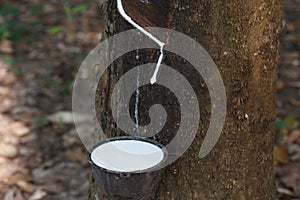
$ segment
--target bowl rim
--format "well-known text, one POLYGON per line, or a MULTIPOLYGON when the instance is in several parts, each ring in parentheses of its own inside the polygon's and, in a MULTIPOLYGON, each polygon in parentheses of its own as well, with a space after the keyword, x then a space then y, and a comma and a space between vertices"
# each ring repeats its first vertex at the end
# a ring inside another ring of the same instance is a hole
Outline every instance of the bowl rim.
POLYGON ((117 174, 121 176, 129 176, 133 174, 149 173, 151 172, 160 170, 159 166, 166 161, 168 156, 168 152, 165 146, 164 146, 160 143, 157 141, 146 137, 136 136, 117 136, 119 137, 115 137, 104 140, 94 145, 88 152, 88 159, 90 164, 99 169, 102 171, 106 171, 104 172, 112 174, 117 174), (151 167, 146 169, 133 171, 125 172, 116 171, 104 168, 104 167, 99 166, 94 163, 91 157, 92 152, 98 147, 109 142, 115 141, 119 141, 122 140, 136 140, 144 142, 149 143, 158 147, 162 150, 163 154, 163 158, 160 162, 155 165, 151 167))

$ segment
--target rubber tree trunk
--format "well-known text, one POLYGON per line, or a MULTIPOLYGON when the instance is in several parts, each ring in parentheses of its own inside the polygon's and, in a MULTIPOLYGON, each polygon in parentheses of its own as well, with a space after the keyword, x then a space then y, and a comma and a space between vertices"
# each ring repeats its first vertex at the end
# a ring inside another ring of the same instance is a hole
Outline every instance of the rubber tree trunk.
MULTIPOLYGON (((259 199, 275 199, 276 195, 274 182, 273 163, 274 124, 275 112, 275 82, 277 75, 277 66, 279 58, 279 38, 281 30, 281 1, 271 0, 244 1, 236 0, 227 1, 217 0, 212 1, 202 0, 193 1, 187 0, 149 0, 150 4, 135 0, 123 0, 125 9, 132 18, 144 26, 148 26, 170 28, 183 33, 198 41, 210 54, 216 63, 224 81, 227 97, 227 113, 226 122, 221 136, 216 146, 208 156, 203 159, 198 159, 198 153, 209 123, 210 113, 210 106, 208 93, 203 81, 194 80, 198 85, 198 94, 203 99, 200 103, 201 117, 200 129, 192 145, 184 155, 176 162, 165 169, 165 174, 155 194, 153 199, 170 200, 181 200, 234 199, 238 200, 259 199)), ((138 64, 129 56, 123 64, 110 69, 101 80, 102 88, 98 90, 99 97, 97 107, 99 121, 106 131, 119 134, 111 118, 107 115, 109 94, 117 80, 125 70, 124 63, 138 64)), ((134 28, 118 14, 116 7, 116 1, 109 1, 105 4, 106 28, 106 36, 134 28)), ((91 183, 89 199, 106 199, 95 186, 91 183)), ((148 59, 145 52, 140 52, 144 60, 148 59)), ((177 60, 169 60, 169 64, 176 64, 177 60)), ((157 58, 157 53, 154 52, 154 62, 157 58)))

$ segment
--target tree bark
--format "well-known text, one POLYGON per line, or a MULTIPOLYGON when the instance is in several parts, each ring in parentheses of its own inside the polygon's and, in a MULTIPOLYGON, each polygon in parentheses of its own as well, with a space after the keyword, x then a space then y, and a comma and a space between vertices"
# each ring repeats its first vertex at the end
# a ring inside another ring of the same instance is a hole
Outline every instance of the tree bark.
MULTIPOLYGON (((132 18, 144 26, 163 27, 173 29, 189 36, 201 44, 210 54, 217 65, 225 84, 227 96, 227 113, 226 122, 221 136, 216 146, 208 156, 201 160, 198 157, 198 152, 206 132, 209 123, 210 111, 209 94, 202 79, 189 80, 196 86, 197 94, 200 98, 201 121, 199 130, 193 144, 181 158, 166 169, 160 185, 153 198, 157 200, 173 200, 240 199, 275 199, 276 195, 274 182, 273 163, 274 124, 275 112, 275 82, 277 74, 277 66, 279 58, 279 38, 281 30, 281 1, 271 0, 243 1, 234 0, 230 1, 212 1, 200 0, 196 1, 184 0, 149 1, 151 5, 135 0, 130 1, 124 0, 124 8, 132 18), (143 9, 148 12, 143 15, 143 9), (163 6, 160 2, 165 2, 163 6)), ((98 118, 105 132, 113 136, 122 134, 118 130, 111 117, 107 115, 109 95, 119 77, 131 67, 138 64, 130 55, 127 59, 123 59, 123 68, 117 63, 107 71, 101 81, 101 91, 98 87, 97 112, 98 118)), ((116 33, 133 28, 118 13, 116 9, 116 1, 108 1, 105 5, 106 21, 106 33, 108 37, 116 33)), ((177 59, 166 59, 165 63, 174 66, 178 65, 178 70, 193 79, 193 75, 184 70, 185 63, 177 59)), ((95 189, 91 189, 89 199, 105 199, 101 193, 95 189)), ((158 52, 152 52, 152 57, 146 56, 146 52, 140 52, 142 58, 146 61, 156 61, 158 52)), ((92 183, 91 188, 96 188, 92 183)))

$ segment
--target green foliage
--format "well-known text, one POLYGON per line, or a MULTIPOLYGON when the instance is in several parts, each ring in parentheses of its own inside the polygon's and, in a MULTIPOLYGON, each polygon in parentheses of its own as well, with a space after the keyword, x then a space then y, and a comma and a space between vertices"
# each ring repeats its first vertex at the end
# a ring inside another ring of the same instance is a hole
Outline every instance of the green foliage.
POLYGON ((27 32, 28 31, 26 27, 21 25, 21 24, 16 21, 16 18, 20 15, 21 11, 21 10, 8 3, 4 3, 0 8, 0 14, 2 19, 0 25, 0 40, 8 39, 14 41, 12 42, 16 42, 20 40, 21 36, 27 32))
POLYGON ((59 32, 63 31, 64 27, 60 25, 53 25, 48 28, 49 33, 53 35, 57 35, 59 32))
POLYGON ((297 122, 297 115, 291 114, 282 119, 280 118, 276 118, 275 123, 275 127, 276 143, 279 144, 283 142, 284 138, 286 138, 291 129, 292 129, 297 122))
POLYGON ((9 3, 4 3, 0 8, 0 14, 5 17, 6 16, 16 16, 21 14, 21 10, 20 9, 15 7, 9 3))
POLYGON ((85 11, 86 9, 87 11, 88 6, 85 4, 81 4, 76 6, 72 9, 73 14, 79 14, 85 11))
POLYGON ((61 92, 63 96, 65 96, 69 95, 71 90, 74 83, 74 80, 67 80, 63 82, 62 83, 62 90, 61 92))
POLYGON ((275 121, 275 131, 278 132, 285 126, 283 122, 280 118, 276 118, 275 121))
POLYGON ((19 42, 23 37, 33 29, 38 27, 42 24, 41 23, 37 21, 29 24, 23 24, 18 20, 22 13, 20 9, 9 3, 5 3, 0 6, 0 41, 8 39, 15 43, 19 42))
POLYGON ((34 120, 34 124, 38 127, 42 127, 46 125, 47 123, 47 118, 44 114, 39 116, 34 120))
POLYGON ((43 24, 39 21, 35 21, 31 23, 30 22, 30 27, 35 28, 37 28, 41 26, 43 24))
POLYGON ((20 76, 22 72, 20 68, 15 65, 15 61, 16 61, 14 57, 5 57, 4 61, 5 63, 11 70, 16 76, 20 76))
POLYGON ((30 10, 32 15, 37 15, 41 13, 42 11, 42 4, 38 3, 33 3, 35 4, 31 5, 31 10, 30 10))
POLYGON ((69 20, 73 20, 74 16, 75 15, 79 14, 83 12, 88 9, 88 6, 85 4, 80 4, 72 8, 70 7, 65 7, 65 12, 67 16, 67 17, 69 20))

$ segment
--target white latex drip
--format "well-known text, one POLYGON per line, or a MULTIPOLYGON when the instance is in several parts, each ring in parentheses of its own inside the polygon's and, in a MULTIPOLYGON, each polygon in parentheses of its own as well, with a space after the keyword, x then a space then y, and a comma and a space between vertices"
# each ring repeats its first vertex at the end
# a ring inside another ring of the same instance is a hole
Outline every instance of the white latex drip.
POLYGON ((160 50, 161 54, 160 55, 157 63, 156 66, 154 73, 151 79, 150 78, 150 83, 153 84, 155 83, 157 79, 157 75, 161 64, 162 63, 163 55, 163 45, 160 50))
POLYGON ((137 85, 136 95, 135 108, 135 112, 136 128, 138 134, 139 132, 139 128, 138 130, 139 125, 139 121, 138 117, 139 113, 138 111, 139 99, 140 90, 139 89, 140 79, 139 81, 140 75, 140 70, 138 67, 137 81, 136 85, 137 85))
POLYGON ((142 27, 140 25, 133 21, 129 15, 127 15, 123 7, 122 2, 121 0, 117 0, 117 7, 119 12, 124 18, 127 21, 132 25, 143 33, 160 46, 160 54, 155 70, 153 75, 150 80, 150 83, 153 84, 156 82, 158 72, 163 58, 163 48, 165 44, 158 39, 149 32, 147 31, 142 27))

